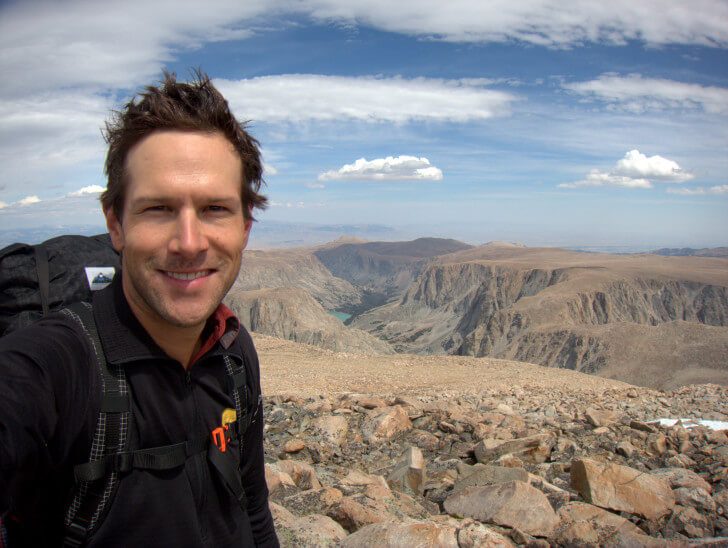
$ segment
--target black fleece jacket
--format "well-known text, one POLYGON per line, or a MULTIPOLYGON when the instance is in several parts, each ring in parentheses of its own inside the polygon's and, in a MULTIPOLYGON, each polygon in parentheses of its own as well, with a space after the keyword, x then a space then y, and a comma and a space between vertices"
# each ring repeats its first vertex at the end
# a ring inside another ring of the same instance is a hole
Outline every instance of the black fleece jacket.
MULTIPOLYGON (((90 537, 87 546, 279 546, 268 505, 268 493, 264 477, 263 428, 258 359, 251 338, 234 317, 228 320, 226 334, 186 371, 181 364, 165 354, 144 330, 126 303, 118 274, 109 287, 96 293, 93 300, 94 315, 107 361, 123 366, 132 396, 133 423, 130 434, 130 449, 158 447, 211 435, 221 425, 223 411, 235 408, 223 362, 224 354, 245 363, 255 414, 244 438, 242 479, 248 500, 248 520, 203 452, 188 459, 182 467, 167 471, 133 470, 124 474, 107 513, 90 537)), ((63 520, 72 484, 73 465, 87 462, 101 398, 100 379, 87 337, 73 320, 61 314, 53 314, 27 328, 0 338, 0 515, 12 546, 60 546, 63 533, 63 520)), ((230 441, 224 454, 237 467, 240 455, 236 439, 230 441)))

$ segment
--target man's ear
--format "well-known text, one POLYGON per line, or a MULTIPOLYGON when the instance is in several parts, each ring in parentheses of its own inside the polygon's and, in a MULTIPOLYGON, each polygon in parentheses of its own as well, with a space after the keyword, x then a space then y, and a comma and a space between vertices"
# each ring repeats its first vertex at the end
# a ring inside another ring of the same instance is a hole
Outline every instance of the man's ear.
POLYGON ((124 245, 124 236, 121 223, 111 207, 104 211, 107 228, 114 248, 119 252, 123 251, 124 245))
POLYGON ((245 249, 247 245, 250 232, 251 228, 252 228, 253 220, 247 217, 244 221, 244 225, 243 242, 242 249, 245 249))

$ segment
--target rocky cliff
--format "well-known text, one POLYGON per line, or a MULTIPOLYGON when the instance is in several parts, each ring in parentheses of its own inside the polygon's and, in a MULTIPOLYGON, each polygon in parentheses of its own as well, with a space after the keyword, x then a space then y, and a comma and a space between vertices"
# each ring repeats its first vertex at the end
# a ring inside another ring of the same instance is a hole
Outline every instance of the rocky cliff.
POLYGON ((284 250, 251 250, 245 251, 240 272, 232 289, 239 290, 251 290, 278 287, 298 287, 304 290, 327 310, 337 310, 358 305, 361 301, 363 291, 344 279, 334 276, 313 253, 314 249, 299 248, 284 250))
POLYGON ((389 344, 361 330, 345 327, 341 321, 325 311, 322 306, 303 289, 291 287, 280 287, 248 291, 237 289, 231 290, 224 301, 238 317, 242 323, 252 331, 341 352, 353 352, 365 354, 391 354, 393 351, 389 344))
POLYGON ((720 259, 693 259, 691 272, 667 258, 645 256, 626 258, 593 256, 557 250, 545 261, 542 250, 496 248, 483 250, 480 257, 472 257, 477 250, 467 250, 428 265, 400 299, 359 316, 352 324, 388 341, 400 352, 492 356, 612 376, 631 382, 666 387, 680 380, 728 382, 728 262, 720 259), (470 261, 457 261, 465 254, 470 261), (681 345, 671 344, 676 340, 685 342, 681 345))

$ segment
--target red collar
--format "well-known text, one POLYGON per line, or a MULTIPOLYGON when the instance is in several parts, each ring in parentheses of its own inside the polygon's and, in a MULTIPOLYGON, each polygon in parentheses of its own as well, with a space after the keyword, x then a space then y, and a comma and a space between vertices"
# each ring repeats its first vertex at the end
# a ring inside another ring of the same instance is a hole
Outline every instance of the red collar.
POLYGON ((216 343, 229 331, 234 331, 234 336, 226 337, 222 344, 226 347, 230 345, 237 334, 239 327, 237 321, 231 322, 227 321, 236 318, 233 312, 224 304, 220 303, 214 313, 209 319, 203 334, 207 333, 207 337, 205 341, 191 363, 193 364, 213 348, 216 343))

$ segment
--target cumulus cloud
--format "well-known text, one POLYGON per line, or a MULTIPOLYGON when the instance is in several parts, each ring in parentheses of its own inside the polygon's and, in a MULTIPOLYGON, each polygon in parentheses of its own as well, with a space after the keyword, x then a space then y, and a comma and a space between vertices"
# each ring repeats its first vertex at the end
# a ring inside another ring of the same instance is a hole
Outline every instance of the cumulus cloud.
POLYGON ((728 194, 728 185, 718 185, 707 188, 703 187, 689 188, 670 188, 666 191, 671 194, 684 195, 721 195, 728 194))
POLYGON ((686 172, 675 162, 657 155, 648 157, 635 149, 628 152, 616 164, 610 171, 604 172, 597 169, 590 170, 585 179, 571 183, 563 183, 558 185, 559 188, 577 188, 610 186, 626 188, 641 188, 648 189, 654 186, 651 181, 666 183, 682 183, 695 177, 691 174, 686 172))
POLYGON ((712 86, 707 86, 664 79, 646 78, 639 74, 623 76, 613 73, 607 73, 594 80, 585 82, 563 83, 564 88, 583 96, 608 103, 612 108, 640 113, 650 110, 681 109, 700 109, 710 113, 728 113, 728 89, 712 86))
POLYGON ((266 76, 241 80, 216 79, 215 83, 239 115, 256 121, 285 122, 351 120, 402 123, 416 120, 429 120, 462 122, 508 115, 511 103, 517 99, 514 95, 458 80, 328 76, 311 74, 293 74, 289 75, 266 76))
POLYGON ((687 173, 675 162, 662 157, 658 155, 648 157, 635 149, 627 152, 624 158, 618 161, 613 171, 614 174, 632 178, 636 178, 641 177, 668 183, 681 183, 694 178, 694 175, 687 173))
POLYGON ((383 159, 376 159, 369 161, 362 157, 351 164, 347 164, 335 171, 327 171, 318 176, 318 181, 341 180, 368 181, 399 181, 422 180, 438 181, 442 179, 442 172, 439 168, 432 166, 427 158, 419 158, 411 156, 400 156, 395 158, 390 156, 383 159))
POLYGON ((90 195, 97 195, 104 192, 104 188, 98 185, 89 185, 91 186, 86 186, 76 191, 67 194, 68 197, 78 197, 90 195))

